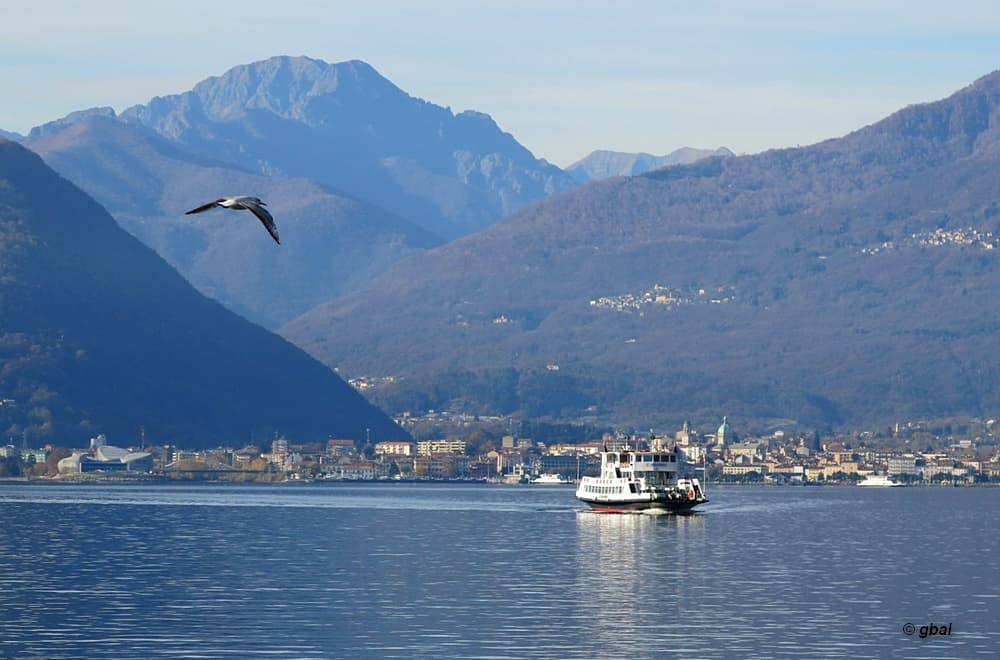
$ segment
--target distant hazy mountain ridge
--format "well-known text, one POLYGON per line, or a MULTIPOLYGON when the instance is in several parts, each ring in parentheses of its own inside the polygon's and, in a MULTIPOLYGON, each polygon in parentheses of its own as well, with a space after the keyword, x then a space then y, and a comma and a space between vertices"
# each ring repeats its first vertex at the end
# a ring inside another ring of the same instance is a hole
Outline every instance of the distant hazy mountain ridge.
POLYGON ((713 150, 684 147, 662 156, 656 156, 646 153, 629 153, 601 150, 593 151, 589 155, 566 168, 567 172, 582 183, 618 176, 633 176, 671 165, 688 164, 712 156, 730 156, 734 153, 723 147, 713 150))

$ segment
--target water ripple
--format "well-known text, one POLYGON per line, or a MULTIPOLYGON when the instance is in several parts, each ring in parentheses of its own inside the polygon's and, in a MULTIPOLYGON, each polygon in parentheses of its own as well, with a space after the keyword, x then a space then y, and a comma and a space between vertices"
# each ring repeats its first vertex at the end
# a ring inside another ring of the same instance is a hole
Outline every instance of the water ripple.
POLYGON ((44 486, 4 484, 0 486, 0 566, 0 656, 22 658, 274 657, 497 658, 733 657, 961 657, 993 653, 1000 643, 1000 597, 992 588, 996 575, 988 560, 999 551, 1000 489, 893 489, 892 493, 830 488, 717 488, 704 512, 685 516, 600 515, 580 507, 569 489, 391 484, 273 487, 249 486, 44 486), (954 623, 954 636, 922 639, 902 632, 903 624, 954 623))

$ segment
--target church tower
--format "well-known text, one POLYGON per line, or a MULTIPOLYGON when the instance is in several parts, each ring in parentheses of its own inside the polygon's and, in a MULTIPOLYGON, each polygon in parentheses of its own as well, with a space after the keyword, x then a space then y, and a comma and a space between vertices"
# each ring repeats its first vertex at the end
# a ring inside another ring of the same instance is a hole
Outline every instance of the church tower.
POLYGON ((728 423, 728 417, 724 416, 723 420, 716 433, 715 444, 720 451, 724 451, 727 445, 731 444, 736 439, 731 427, 728 423))
POLYGON ((694 434, 691 429, 689 421, 685 421, 683 424, 682 429, 675 434, 675 441, 678 446, 686 447, 692 444, 694 434))

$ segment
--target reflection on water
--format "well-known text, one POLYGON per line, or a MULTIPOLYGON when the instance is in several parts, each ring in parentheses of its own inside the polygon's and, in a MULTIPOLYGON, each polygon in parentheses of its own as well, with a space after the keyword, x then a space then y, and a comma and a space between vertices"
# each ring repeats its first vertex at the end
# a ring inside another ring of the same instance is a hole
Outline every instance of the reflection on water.
POLYGON ((686 602, 692 574, 703 569, 698 558, 704 543, 704 518, 699 512, 686 515, 600 514, 583 511, 576 516, 577 528, 576 560, 579 567, 576 591, 591 597, 576 604, 584 618, 595 621, 593 634, 601 647, 612 648, 622 645, 622 639, 643 638, 656 645, 649 650, 658 653, 672 653, 678 649, 668 641, 686 602))
POLYGON ((496 510, 514 511, 546 504, 551 499, 538 489, 522 490, 517 498, 511 498, 512 489, 458 484, 366 484, 330 483, 313 485, 279 484, 266 486, 252 485, 116 485, 74 484, 40 485, 8 484, 0 488, 0 504, 15 503, 176 506, 277 508, 354 508, 400 510, 416 509, 455 510, 486 507, 496 510))
POLYGON ((961 657, 992 654, 1000 645, 1000 609, 993 558, 999 551, 1000 489, 715 488, 705 509, 690 515, 615 515, 589 513, 568 489, 407 484, 256 486, 39 486, 2 484, 0 488, 0 657, 55 658, 100 657, 406 657, 462 658, 559 657, 961 657), (954 623, 954 636, 922 640, 901 631, 906 624, 954 623))

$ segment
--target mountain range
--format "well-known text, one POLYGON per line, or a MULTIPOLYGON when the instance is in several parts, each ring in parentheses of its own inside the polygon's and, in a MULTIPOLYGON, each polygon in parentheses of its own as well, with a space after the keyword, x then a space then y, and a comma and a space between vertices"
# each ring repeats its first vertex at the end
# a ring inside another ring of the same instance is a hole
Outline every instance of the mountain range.
POLYGON ((266 445, 279 433, 296 442, 324 441, 328 438, 404 438, 408 435, 331 371, 279 337, 251 323, 199 293, 155 253, 123 230, 97 202, 50 169, 37 155, 12 141, 0 140, 0 433, 37 446, 46 442, 85 443, 88 436, 104 432, 111 442, 124 445, 169 443, 192 449, 219 446, 266 445))
POLYGON ((190 152, 235 164, 258 174, 307 178, 377 204, 446 239, 469 234, 528 204, 574 185, 573 179, 557 167, 536 158, 509 134, 502 132, 490 116, 474 111, 456 113, 405 93, 364 62, 352 61, 333 64, 305 57, 278 57, 232 68, 221 76, 202 81, 187 93, 161 97, 123 111, 121 119, 145 125, 190 152))
POLYGON ((280 333, 344 375, 390 384, 372 390, 375 400, 390 410, 448 409, 566 419, 595 419, 640 427, 716 421, 725 415, 763 429, 798 424, 824 429, 946 415, 996 415, 1000 402, 1000 372, 992 368, 998 328, 995 291, 1000 287, 1000 207, 1000 74, 994 73, 941 101, 912 106, 843 137, 800 148, 774 150, 755 155, 715 157, 627 178, 609 179, 557 194, 480 232, 411 257, 378 277, 369 288, 322 305, 284 326, 280 333))
MULTIPOLYGON (((278 57, 231 69, 183 94, 160 97, 120 113, 96 107, 35 128, 23 142, 90 195, 208 296, 282 335, 346 377, 368 379, 370 397, 388 411, 443 409, 643 427, 714 423, 724 414, 762 429, 789 426, 832 428, 936 416, 995 416, 1000 382, 987 363, 998 329, 992 313, 997 285, 998 185, 992 172, 1000 165, 1000 74, 991 74, 942 101, 911 106, 848 135, 805 147, 738 156, 727 152, 663 168, 653 155, 595 152, 565 172, 537 158, 481 112, 458 113, 409 96, 360 61, 331 64, 307 58, 278 57), (191 219, 183 211, 223 194, 258 193, 272 204, 284 243, 277 247, 249 214, 218 211, 191 219)), ((681 150, 663 158, 707 155, 704 150, 681 150)))
POLYGON ((23 143, 106 207, 122 226, 159 253, 201 291, 250 319, 273 329, 318 304, 361 287, 374 276, 411 253, 441 244, 445 239, 475 231, 520 208, 577 184, 569 174, 534 157, 483 113, 452 111, 407 95, 363 62, 328 63, 304 57, 278 57, 238 67, 200 83, 187 93, 156 98, 117 114, 109 107, 82 110, 32 129, 23 143), (194 221, 182 213, 200 203, 228 194, 254 194, 268 200, 284 239, 278 258, 252 227, 233 218, 205 216, 194 221))
POLYGON ((713 150, 684 147, 662 156, 657 156, 643 152, 631 153, 602 150, 593 151, 585 157, 566 168, 567 172, 582 184, 616 176, 634 176, 672 165, 688 164, 713 156, 732 156, 733 152, 724 147, 713 150))

